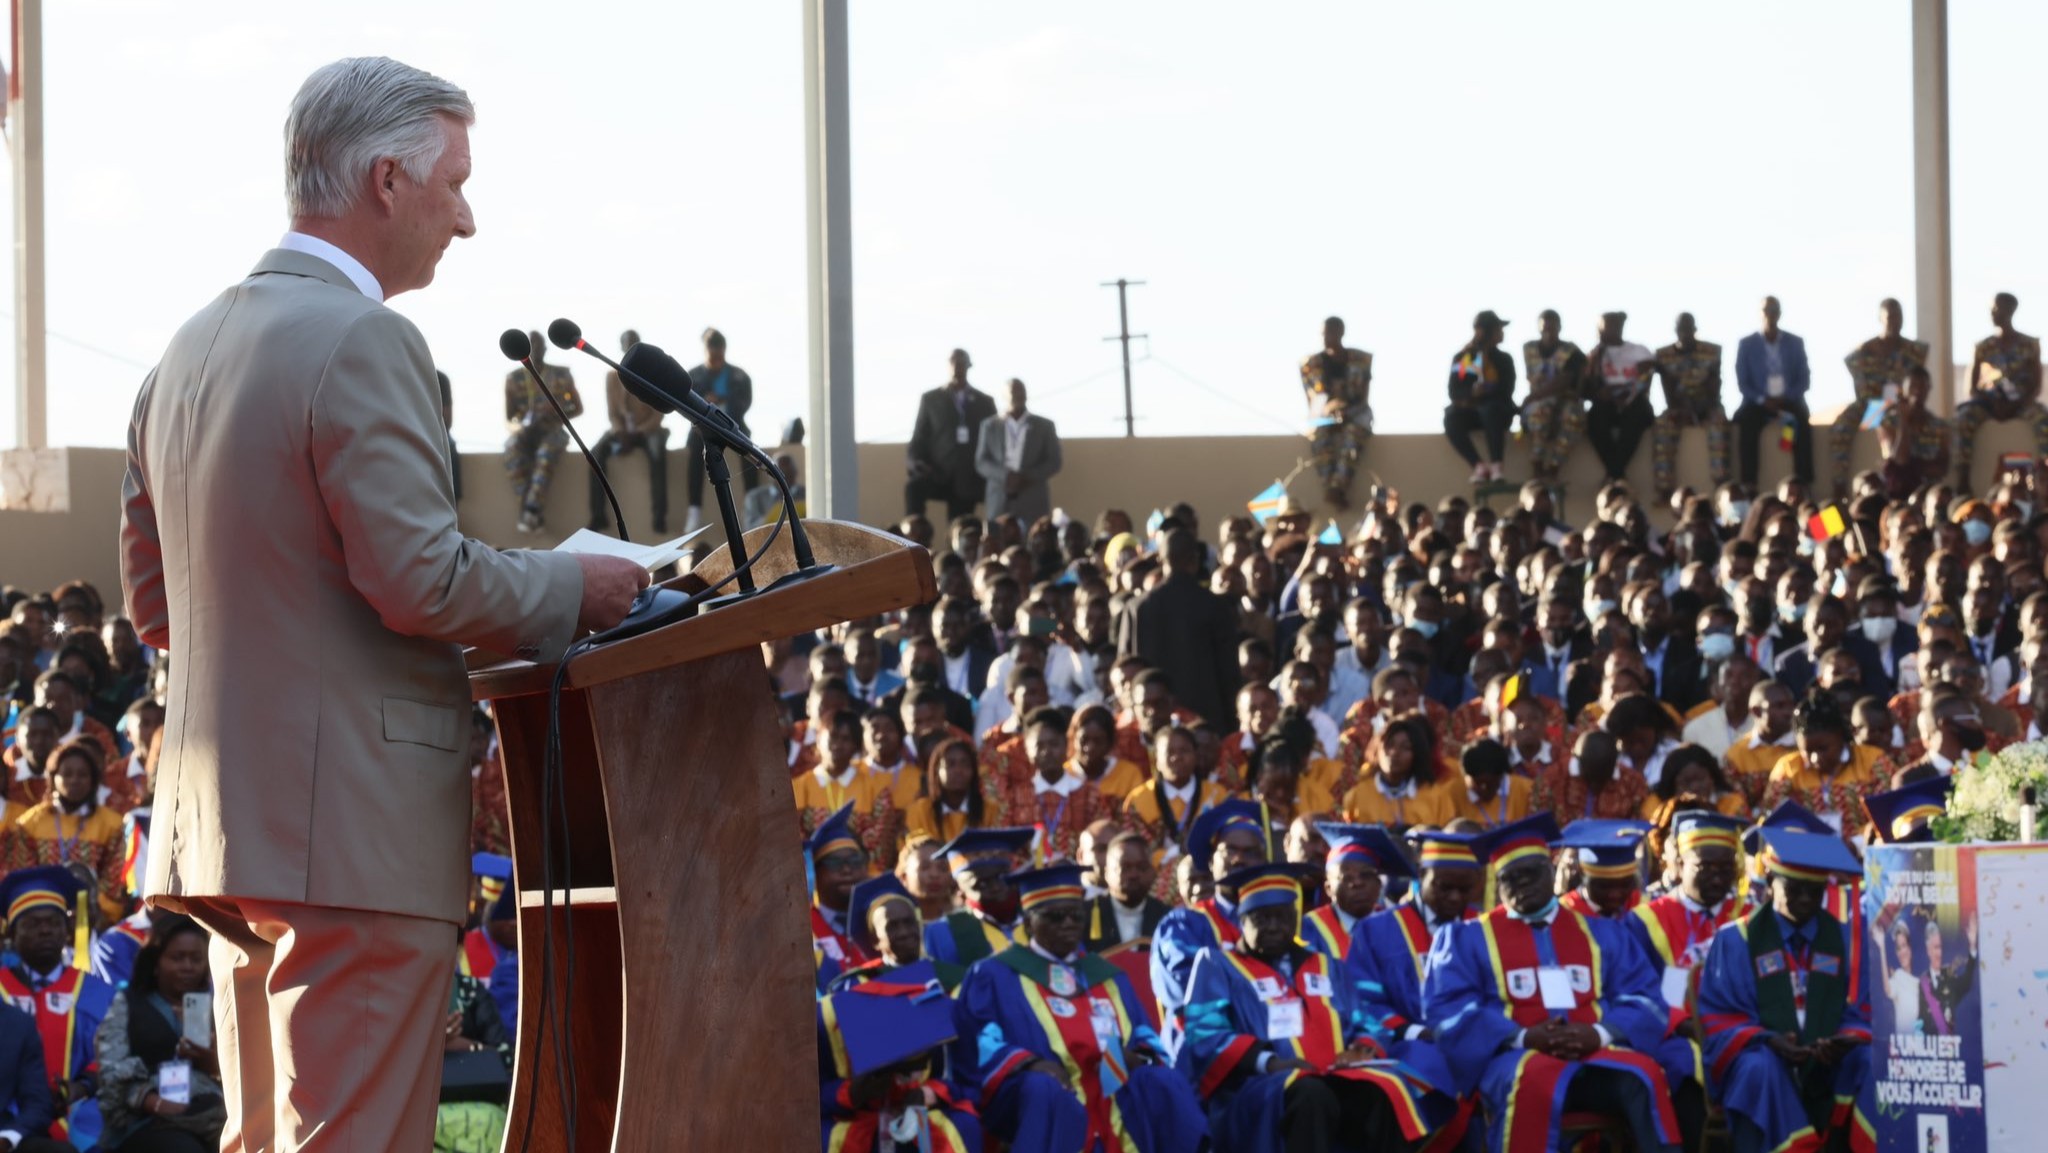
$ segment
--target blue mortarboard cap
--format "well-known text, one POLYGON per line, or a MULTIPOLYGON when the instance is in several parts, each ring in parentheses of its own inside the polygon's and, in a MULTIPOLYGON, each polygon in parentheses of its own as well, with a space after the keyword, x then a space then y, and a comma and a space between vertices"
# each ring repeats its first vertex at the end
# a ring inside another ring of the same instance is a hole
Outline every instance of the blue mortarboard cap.
POLYGON ((820 1012, 837 1026, 848 1059, 850 1075, 858 1076, 905 1061, 943 1046, 955 1038, 951 999, 945 994, 930 963, 922 961, 885 972, 873 980, 842 988, 820 1001, 820 1012))
POLYGON ((1014 868, 1016 858, 1028 851, 1036 835, 1032 827, 997 827, 965 830, 938 850, 946 858, 950 872, 965 872, 981 860, 989 860, 1005 874, 1014 868))
POLYGON ((1406 835, 1408 841, 1417 849, 1419 868, 1424 871, 1447 868, 1482 868, 1485 862, 1477 854, 1476 835, 1435 830, 1410 830, 1406 835))
POLYGON ((13 870, 0 879, 0 903, 4 903, 7 924, 11 925, 20 914, 38 907, 54 908, 68 915, 74 910, 78 896, 84 891, 84 885, 66 867, 59 864, 13 870))
POLYGON ((510 857, 498 854, 479 851, 472 856, 472 872, 474 876, 502 881, 509 880, 513 874, 513 864, 510 857))
POLYGON ((819 823, 805 842, 806 853, 814 860, 838 851, 849 849, 866 852, 852 832, 850 820, 854 804, 850 802, 819 823))
POLYGON ((1255 802, 1234 799, 1221 802, 1199 812, 1188 832, 1185 852, 1205 871, 1209 868, 1216 841, 1229 829, 1244 828, 1260 836, 1263 844, 1269 840, 1262 807, 1255 802))
POLYGON ((1483 861, 1496 869, 1533 854, 1548 857, 1550 846, 1561 838, 1562 833, 1554 816, 1548 812, 1539 812, 1523 819, 1505 824, 1476 836, 1473 841, 1474 852, 1483 861))
POLYGON ((1697 809, 1678 811, 1673 817, 1671 831, 1672 842, 1682 851, 1692 844, 1718 844, 1731 850, 1737 849, 1744 825, 1742 821, 1712 810, 1697 809))
POLYGON ((1831 874, 1858 875, 1863 868, 1838 835, 1831 830, 1815 831, 1779 826, 1766 826, 1761 831, 1762 848, 1759 857, 1766 870, 1797 879, 1825 882, 1831 874))
POLYGON ((1633 820, 1583 819, 1566 826, 1554 847, 1576 850, 1582 873, 1588 877, 1617 878, 1636 875, 1637 850, 1650 827, 1647 823, 1633 820))
POLYGON ((1383 826, 1375 825, 1361 825, 1330 823, 1317 823, 1316 828, 1330 847, 1329 861, 1335 863, 1348 858, 1369 860, 1376 871, 1384 875, 1414 877, 1413 868, 1398 844, 1383 826))
POLYGON ((1954 779, 1944 775, 1916 781, 1901 788, 1864 798, 1877 840, 1890 843, 1915 843, 1932 841, 1934 835, 1928 825, 1931 818, 1944 814, 1954 779))
POLYGON ((1230 874, 1219 883, 1236 891, 1239 914, 1266 907, 1285 904, 1298 906, 1304 882, 1314 877, 1314 871, 1302 865, 1287 863, 1270 863, 1238 869, 1230 874))
POLYGON ((1813 812, 1798 803, 1788 800, 1781 803, 1743 835, 1742 844, 1745 851, 1754 854, 1761 851, 1760 833, 1764 828, 1790 828, 1813 832, 1834 833, 1834 829, 1813 812))
POLYGON ((902 900, 916 909, 916 902, 902 881, 892 874, 885 873, 856 883, 849 896, 848 923, 857 940, 868 935, 869 915, 875 905, 892 900, 902 900))
POLYGON ((1083 867, 1076 864, 1059 864, 1009 873, 1007 878, 1017 891, 1022 909, 1028 910, 1042 904, 1062 900, 1085 900, 1086 892, 1082 881, 1083 867))

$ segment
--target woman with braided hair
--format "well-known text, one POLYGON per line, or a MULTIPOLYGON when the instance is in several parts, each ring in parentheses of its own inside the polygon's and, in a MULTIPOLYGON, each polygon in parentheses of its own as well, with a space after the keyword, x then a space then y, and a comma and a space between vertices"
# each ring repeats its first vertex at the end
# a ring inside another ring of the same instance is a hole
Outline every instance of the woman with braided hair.
POLYGON ((1798 749, 1783 756, 1769 774, 1760 810, 1768 812, 1787 799, 1805 807, 1849 839, 1865 825, 1864 797, 1887 791, 1894 767, 1881 749, 1854 743, 1850 716, 1833 692, 1815 687, 1795 706, 1793 723, 1798 749))

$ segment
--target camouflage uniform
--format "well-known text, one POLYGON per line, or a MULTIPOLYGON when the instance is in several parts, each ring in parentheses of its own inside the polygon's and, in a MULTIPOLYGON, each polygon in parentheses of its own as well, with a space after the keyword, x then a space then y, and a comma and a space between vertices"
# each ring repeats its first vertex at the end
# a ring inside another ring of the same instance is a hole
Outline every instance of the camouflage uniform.
POLYGON ((1886 350, 1882 336, 1867 341, 1844 359, 1854 384, 1854 400, 1838 415, 1829 431, 1829 444, 1834 473, 1834 492, 1839 499, 1848 493, 1852 442, 1860 428, 1869 400, 1884 400, 1889 403, 1912 368, 1926 368, 1929 351, 1928 343, 1901 338, 1896 349, 1886 350))
POLYGON ((1721 398, 1721 345, 1697 339, 1690 353, 1675 342, 1656 351, 1654 365, 1672 402, 1652 425, 1652 454, 1654 483, 1659 500, 1667 499, 1676 489, 1676 449, 1688 416, 1706 431, 1710 472, 1715 485, 1726 483, 1730 474, 1730 422, 1721 398))
MULTIPOLYGON (((2037 370, 2040 359, 2040 339, 2029 336, 2018 336, 2011 348, 2004 347, 1996 334, 1975 345, 1975 359, 1982 364, 1978 379, 1972 382, 1972 399, 1959 406, 1955 417, 1957 469, 1963 487, 1968 488, 1976 433, 1987 420, 1998 419, 1992 411, 1990 395, 1998 392, 2015 399, 2038 387, 2037 370)), ((2037 455, 2048 455, 2048 411, 2037 401, 2025 403, 2011 419, 2026 419, 2033 427, 2037 455)))
MULTIPOLYGON (((569 437, 555 409, 540 392, 523 368, 508 373, 505 385, 507 422, 513 427, 506 441, 504 464, 523 516, 540 520, 555 464, 568 446, 569 437)), ((569 369, 554 365, 539 365, 548 386, 572 418, 583 410, 569 369)))
POLYGON ((1301 381, 1313 423, 1310 433, 1312 462, 1326 492, 1347 492, 1360 463, 1373 420, 1369 403, 1372 355, 1365 351, 1347 348, 1334 355, 1321 350, 1300 362, 1301 381), (1343 405, 1344 416, 1333 420, 1324 416, 1325 401, 1334 398, 1343 405))
POLYGON ((1522 406, 1523 431, 1528 441, 1533 474, 1537 480, 1553 480, 1575 444, 1583 436, 1586 422, 1585 402, 1581 391, 1586 364, 1584 353, 1572 342, 1562 341, 1547 355, 1542 352, 1539 341, 1528 341, 1522 346, 1529 391, 1536 392, 1562 377, 1566 381, 1563 389, 1553 396, 1532 402, 1525 400, 1522 406))

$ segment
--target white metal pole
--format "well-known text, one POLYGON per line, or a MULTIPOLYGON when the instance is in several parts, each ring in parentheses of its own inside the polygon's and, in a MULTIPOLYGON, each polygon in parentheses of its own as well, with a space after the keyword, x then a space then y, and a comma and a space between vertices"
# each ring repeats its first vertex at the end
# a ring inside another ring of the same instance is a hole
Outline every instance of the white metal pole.
POLYGON ((806 186, 810 413, 807 431, 807 511, 813 515, 850 520, 858 517, 858 463, 855 449, 848 78, 848 6, 846 0, 804 0, 806 186))
POLYGON ((1915 337, 1929 343, 1929 367, 1939 412, 1952 416, 1956 399, 1953 289, 1951 271, 1947 0, 1912 0, 1912 20, 1915 259, 1915 337))
POLYGON ((47 448, 43 145, 41 54, 41 0, 14 0, 13 41, 8 97, 8 137, 11 154, 14 198, 16 385, 16 448, 47 448))

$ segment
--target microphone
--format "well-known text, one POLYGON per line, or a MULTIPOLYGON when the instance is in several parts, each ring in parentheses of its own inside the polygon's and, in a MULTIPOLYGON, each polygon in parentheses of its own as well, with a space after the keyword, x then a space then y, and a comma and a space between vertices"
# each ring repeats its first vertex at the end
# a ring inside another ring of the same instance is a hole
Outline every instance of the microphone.
POLYGON ((568 319, 558 319, 549 325, 548 336, 557 347, 582 351, 614 368, 625 388, 642 401, 664 413, 679 412, 700 429, 715 448, 724 444, 756 464, 777 484, 790 528, 792 549, 799 571, 815 568, 816 561, 787 481, 764 450, 740 431, 728 413, 704 401, 691 386, 687 370, 659 347, 643 342, 628 350, 623 361, 615 361, 582 340, 580 326, 568 319))
POLYGON ((550 390, 532 362, 531 344, 527 335, 516 328, 505 330, 501 335, 499 345, 502 355, 521 364, 561 419, 564 427, 577 445, 608 500, 621 540, 630 543, 630 538, 618 501, 602 467, 585 444, 558 400, 550 390))

